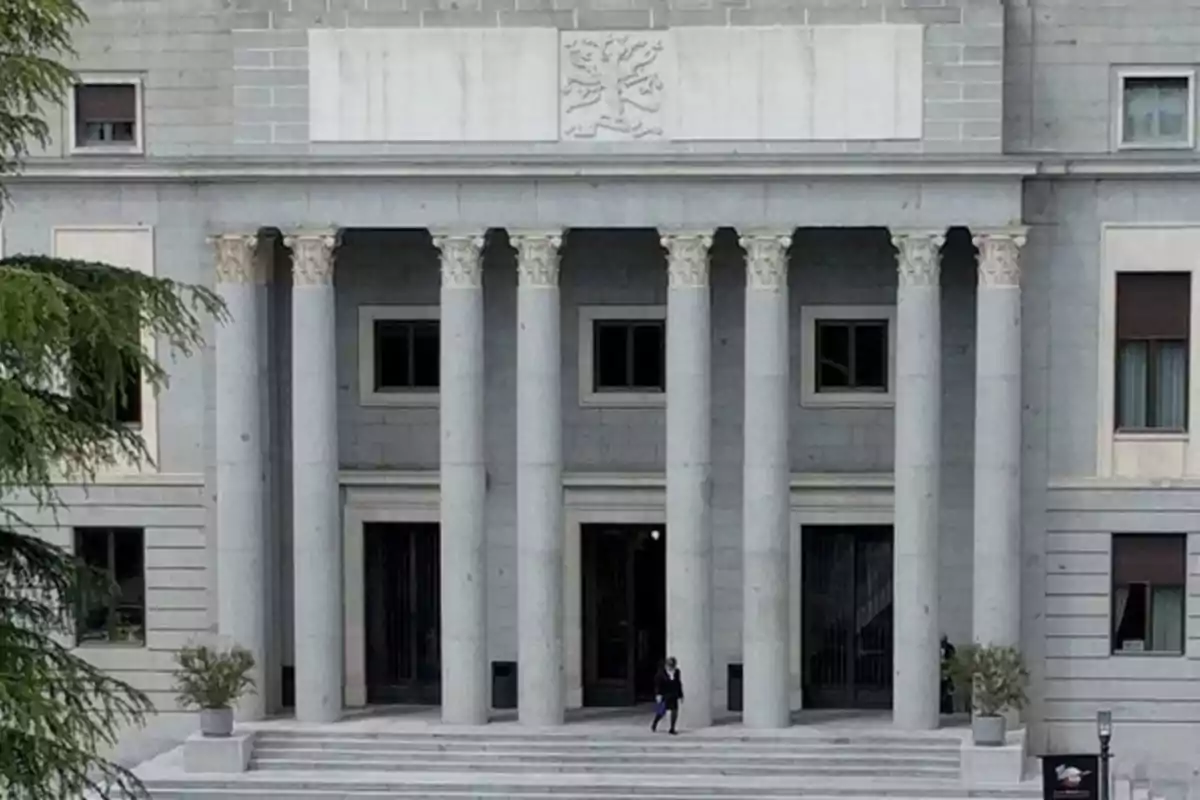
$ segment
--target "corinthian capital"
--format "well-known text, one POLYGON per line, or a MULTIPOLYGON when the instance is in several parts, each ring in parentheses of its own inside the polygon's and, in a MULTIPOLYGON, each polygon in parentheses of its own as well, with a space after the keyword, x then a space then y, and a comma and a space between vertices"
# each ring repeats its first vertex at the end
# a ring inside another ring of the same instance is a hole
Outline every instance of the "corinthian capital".
POLYGON ((791 235, 776 232, 749 233, 740 237, 739 242, 746 253, 747 288, 752 290, 775 291, 782 291, 787 285, 788 258, 787 251, 793 241, 791 235))
POLYGON ((258 253, 259 237, 255 234, 224 234, 210 237, 208 241, 214 249, 216 257, 216 278, 218 283, 237 284, 263 284, 267 282, 267 260, 269 253, 258 253))
POLYGON ((1020 283, 1021 272, 1020 265, 1020 251, 1026 241, 1026 229, 1022 227, 1000 230, 980 231, 974 235, 972 240, 978 251, 978 280, 980 286, 995 286, 1018 287, 1020 283))
POLYGON ((292 251, 293 284, 297 286, 311 286, 331 284, 333 279, 334 263, 334 253, 337 243, 337 236, 331 232, 317 232, 315 233, 298 233, 284 237, 284 245, 292 251))
POLYGON ((519 285, 526 287, 557 287, 559 279, 559 251, 562 241, 561 232, 523 232, 510 234, 510 242, 517 252, 517 262, 519 285))
POLYGON ((482 250, 485 238, 480 234, 445 234, 433 236, 433 244, 440 252, 442 284, 444 288, 480 288, 482 284, 482 250))
POLYGON ((667 251, 668 287, 673 288, 706 288, 709 284, 709 250, 712 244, 712 233, 696 232, 669 232, 661 236, 661 244, 667 251))
POLYGON ((927 231, 893 233, 891 240, 897 251, 897 263, 899 283, 904 286, 937 286, 940 281, 940 251, 945 242, 945 232, 927 231))

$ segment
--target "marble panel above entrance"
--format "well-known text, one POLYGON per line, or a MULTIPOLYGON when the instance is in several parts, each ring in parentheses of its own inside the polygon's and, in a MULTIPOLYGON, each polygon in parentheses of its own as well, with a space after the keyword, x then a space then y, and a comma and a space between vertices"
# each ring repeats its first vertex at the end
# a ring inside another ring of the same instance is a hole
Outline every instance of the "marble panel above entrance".
POLYGON ((923 112, 923 27, 919 25, 862 25, 858 26, 692 27, 653 31, 560 31, 544 28, 474 29, 316 29, 309 31, 310 134, 314 142, 448 142, 892 141, 921 139, 923 112))

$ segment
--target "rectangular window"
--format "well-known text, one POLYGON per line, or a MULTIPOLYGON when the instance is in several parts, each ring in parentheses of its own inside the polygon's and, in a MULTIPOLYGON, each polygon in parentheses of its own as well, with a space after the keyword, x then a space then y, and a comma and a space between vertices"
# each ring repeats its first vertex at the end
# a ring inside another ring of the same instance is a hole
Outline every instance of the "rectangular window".
POLYGON ((1187 415, 1191 274, 1186 272, 1138 273, 1117 274, 1116 427, 1118 431, 1187 431, 1187 415))
POLYGON ((815 324, 815 345, 816 351, 814 384, 817 393, 884 392, 888 391, 888 320, 817 320, 815 324))
POLYGON ((77 350, 73 356, 74 375, 71 384, 71 390, 77 398, 100 408, 101 413, 120 423, 137 426, 142 423, 142 387, 140 366, 130 360, 122 365, 119 381, 112 396, 104 397, 103 393, 95 390, 95 377, 99 367, 89 363, 86 354, 77 350))
POLYGON ((596 392, 664 392, 666 379, 665 370, 665 322, 660 320, 612 320, 595 320, 593 331, 593 387, 596 392))
POLYGON ((1193 88, 1190 74, 1160 75, 1145 75, 1130 74, 1121 76, 1121 147, 1191 147, 1193 142, 1193 88))
POLYGON ((138 86, 130 82, 93 82, 77 84, 74 89, 75 147, 80 148, 133 148, 139 145, 138 86))
POLYGON ((1113 536, 1112 599, 1112 625, 1113 651, 1121 653, 1155 652, 1182 653, 1185 647, 1187 540, 1183 534, 1121 534, 1113 536))
POLYGON ((145 644, 145 620, 144 531, 138 528, 99 528, 81 527, 74 530, 75 556, 94 572, 98 586, 82 594, 77 613, 77 643, 145 644))
POLYGON ((375 319, 374 325, 375 380, 374 392, 422 392, 437 391, 440 380, 440 326, 438 320, 415 320, 375 319))

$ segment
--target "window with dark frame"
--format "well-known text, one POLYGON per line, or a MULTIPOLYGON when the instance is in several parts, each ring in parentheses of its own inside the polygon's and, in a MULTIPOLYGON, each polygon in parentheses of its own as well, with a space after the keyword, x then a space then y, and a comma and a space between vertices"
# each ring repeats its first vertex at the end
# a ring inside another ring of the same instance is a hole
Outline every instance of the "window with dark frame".
POLYGON ((1191 275, 1187 272, 1140 273, 1118 273, 1116 287, 1116 430, 1121 431, 1186 431, 1188 426, 1187 403, 1189 378, 1190 298, 1191 275))
POLYGON ((438 320, 375 320, 374 325, 374 380, 376 392, 435 392, 440 386, 440 325, 438 320))
POLYGON ((815 367, 814 385, 817 393, 882 393, 888 391, 888 320, 816 320, 815 325, 815 367))
POLYGON ((110 394, 96 389, 99 368, 88 364, 86 354, 77 349, 72 357, 74 372, 71 382, 71 390, 76 397, 97 407, 104 414, 116 422, 133 426, 142 424, 142 386, 140 366, 131 359, 122 363, 120 379, 110 394))
POLYGON ((1116 534, 1112 538, 1112 648, 1115 653, 1145 652, 1184 653, 1186 608, 1187 536, 1182 534, 1116 534))
POLYGON ((77 608, 76 627, 78 644, 144 644, 146 639, 146 616, 144 558, 144 531, 138 528, 79 527, 74 530, 75 556, 92 571, 77 608))
POLYGON ((129 147, 137 145, 138 104, 137 99, 137 87, 130 83, 87 83, 74 86, 75 120, 76 124, 75 141, 77 147, 102 147, 118 146, 129 147))
POLYGON ((666 392, 665 350, 665 320, 594 320, 593 325, 593 388, 595 392, 626 392, 653 393, 666 392))

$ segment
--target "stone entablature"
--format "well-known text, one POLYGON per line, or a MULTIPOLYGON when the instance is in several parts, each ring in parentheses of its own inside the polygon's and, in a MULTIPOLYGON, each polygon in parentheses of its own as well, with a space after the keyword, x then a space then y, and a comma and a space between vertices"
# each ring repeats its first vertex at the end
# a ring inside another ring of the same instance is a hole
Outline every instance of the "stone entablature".
POLYGON ((446 142, 887 141, 920 140, 923 127, 923 25, 887 24, 866 26, 691 27, 645 31, 559 31, 551 28, 371 29, 313 29, 308 32, 310 132, 312 142, 446 142))

